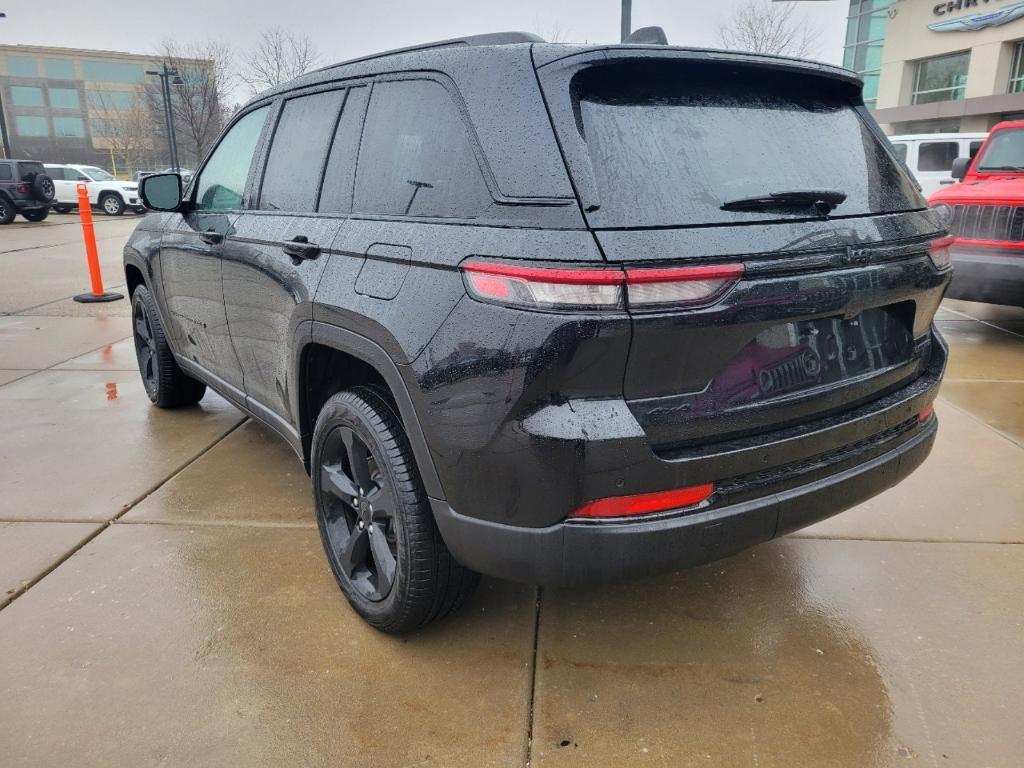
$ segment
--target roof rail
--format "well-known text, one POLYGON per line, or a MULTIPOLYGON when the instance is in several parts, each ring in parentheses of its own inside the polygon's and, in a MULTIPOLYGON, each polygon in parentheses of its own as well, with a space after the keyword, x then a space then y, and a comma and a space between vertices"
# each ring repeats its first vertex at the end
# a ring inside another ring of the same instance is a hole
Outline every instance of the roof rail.
POLYGON ((325 66, 315 71, 322 71, 349 64, 371 60, 393 55, 445 47, 467 46, 504 45, 523 43, 541 43, 546 41, 538 35, 532 33, 511 31, 507 32, 490 33, 450 39, 394 49, 378 53, 343 61, 325 66))

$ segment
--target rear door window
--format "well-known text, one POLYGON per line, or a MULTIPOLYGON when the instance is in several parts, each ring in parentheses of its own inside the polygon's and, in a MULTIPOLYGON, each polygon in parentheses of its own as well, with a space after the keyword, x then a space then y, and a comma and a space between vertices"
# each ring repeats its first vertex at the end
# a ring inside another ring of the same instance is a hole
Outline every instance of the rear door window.
POLYGON ((349 89, 331 148, 323 183, 318 210, 322 212, 347 213, 351 211, 357 157, 369 91, 368 87, 357 87, 349 89))
POLYGON ((567 86, 576 123, 557 126, 567 141, 583 141, 593 180, 579 168, 573 169, 579 183, 596 185, 596 199, 588 202, 588 219, 594 227, 640 227, 732 223, 806 217, 806 209, 723 210, 724 203, 781 192, 834 189, 847 195, 832 216, 864 215, 922 208, 925 204, 911 179, 868 126, 859 110, 855 89, 817 76, 738 66, 663 60, 593 66, 578 72, 567 86))
POLYGON ((13 181, 13 172, 10 163, 4 163, 0 162, 0 181, 13 181))
POLYGON ((492 199, 480 169, 466 125, 458 108, 446 88, 432 79, 378 82, 374 87, 365 124, 356 180, 354 210, 361 213, 434 217, 472 218, 481 214, 491 203, 492 199))
POLYGON ((918 158, 918 170, 922 172, 950 171, 953 162, 959 155, 959 146, 957 142, 924 142, 919 145, 918 158))
POLYGON ((45 172, 51 179, 56 180, 65 180, 65 169, 60 167, 46 167, 45 172))
POLYGON ((297 212, 311 212, 315 210, 322 173, 345 93, 342 89, 289 99, 285 102, 274 135, 264 173, 258 208, 265 210, 281 210, 297 212))

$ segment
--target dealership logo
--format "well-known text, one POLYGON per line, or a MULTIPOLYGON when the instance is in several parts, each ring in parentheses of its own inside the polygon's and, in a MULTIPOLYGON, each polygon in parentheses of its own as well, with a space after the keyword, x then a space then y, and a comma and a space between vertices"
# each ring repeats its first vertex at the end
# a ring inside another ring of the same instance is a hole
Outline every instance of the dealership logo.
MULTIPOLYGON (((1024 2, 1017 2, 992 12, 975 14, 958 18, 945 20, 928 25, 928 29, 939 32, 962 32, 977 31, 990 27, 1002 25, 1020 18, 1024 17, 1024 2)), ((933 6, 934 15, 942 16, 954 11, 978 6, 980 1, 988 4, 989 0, 951 0, 933 6)))

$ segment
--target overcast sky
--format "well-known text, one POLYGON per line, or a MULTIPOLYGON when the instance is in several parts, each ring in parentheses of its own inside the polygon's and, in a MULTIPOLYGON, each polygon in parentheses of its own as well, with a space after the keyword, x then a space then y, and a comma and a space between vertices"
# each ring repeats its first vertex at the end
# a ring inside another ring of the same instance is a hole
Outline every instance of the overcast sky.
MULTIPOLYGON (((310 36, 328 63, 396 47, 470 34, 508 30, 532 31, 549 39, 555 30, 566 41, 617 42, 619 26, 619 1, 615 0, 514 0, 498 3, 485 0, 371 0, 327 0, 282 2, 278 0, 178 0, 163 2, 84 3, 80 0, 33 0, 29 2, 0 1, 0 8, 8 17, 0 20, 0 42, 100 49, 148 53, 165 37, 186 40, 215 37, 229 44, 236 53, 243 53, 264 28, 281 26, 310 36)), ((672 44, 718 47, 717 27, 742 0, 633 0, 633 27, 661 25, 672 44)), ((798 3, 798 12, 812 20, 821 33, 816 59, 840 63, 848 0, 819 0, 798 3)))

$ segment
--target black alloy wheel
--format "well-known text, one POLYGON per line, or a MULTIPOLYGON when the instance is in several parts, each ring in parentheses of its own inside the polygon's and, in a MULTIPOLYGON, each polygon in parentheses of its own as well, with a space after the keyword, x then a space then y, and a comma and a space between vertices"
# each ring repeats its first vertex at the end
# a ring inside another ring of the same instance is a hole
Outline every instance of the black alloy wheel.
POLYGON ((359 385, 331 396, 321 408, 312 437, 311 470, 318 527, 331 569, 339 586, 355 611, 377 630, 394 633, 411 631, 458 609, 473 591, 480 576, 455 561, 439 533, 400 415, 386 390, 376 385, 359 385))
POLYGON ((144 301, 135 301, 133 309, 133 326, 136 355, 141 378, 147 393, 151 400, 155 400, 159 383, 159 370, 155 357, 153 332, 144 301))
POLYGON ((394 516, 394 490, 370 449, 351 427, 339 426, 327 436, 321 456, 321 489, 325 533, 329 555, 357 592, 365 599, 376 602, 388 596, 394 583, 397 560, 397 546, 394 516))
POLYGON ((206 385, 186 374, 178 365, 168 344, 151 294, 145 285, 138 285, 132 293, 132 316, 133 336, 140 375, 147 395, 152 402, 161 408, 174 408, 193 405, 199 402, 205 393, 206 385))

